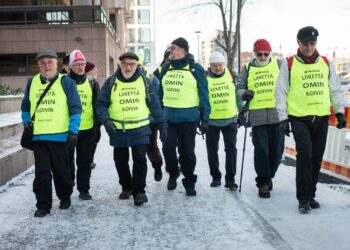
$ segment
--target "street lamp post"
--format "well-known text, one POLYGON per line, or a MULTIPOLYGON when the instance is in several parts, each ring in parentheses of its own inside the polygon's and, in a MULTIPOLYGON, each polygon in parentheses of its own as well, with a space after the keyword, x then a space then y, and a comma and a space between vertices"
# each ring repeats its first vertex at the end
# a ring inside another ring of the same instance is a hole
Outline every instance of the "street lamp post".
POLYGON ((198 51, 198 63, 200 64, 201 63, 200 56, 200 48, 199 37, 201 33, 201 31, 195 31, 196 35, 197 33, 197 37, 198 51))

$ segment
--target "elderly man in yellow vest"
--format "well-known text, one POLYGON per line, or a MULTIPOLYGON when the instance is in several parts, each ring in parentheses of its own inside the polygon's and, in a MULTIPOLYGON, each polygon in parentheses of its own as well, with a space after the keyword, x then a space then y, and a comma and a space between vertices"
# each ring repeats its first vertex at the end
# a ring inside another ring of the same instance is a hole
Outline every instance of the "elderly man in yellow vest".
POLYGON ((155 123, 160 131, 160 137, 161 141, 165 141, 167 134, 167 124, 163 115, 160 104, 149 79, 143 73, 137 63, 139 57, 134 53, 130 52, 126 52, 119 57, 121 65, 113 75, 105 81, 98 98, 96 110, 99 117, 110 137, 110 143, 114 148, 114 156, 115 164, 119 177, 119 182, 122 187, 122 191, 119 196, 119 199, 128 199, 132 193, 134 197, 134 205, 139 206, 148 201, 145 191, 147 168, 146 150, 150 140, 151 131, 150 127, 149 114, 153 116, 155 123), (129 167, 129 146, 132 152, 133 168, 131 175, 129 167))
POLYGON ((272 49, 269 42, 265 39, 258 39, 254 44, 253 49, 255 58, 243 67, 237 87, 240 98, 248 102, 249 116, 249 120, 252 127, 252 140, 254 147, 254 165, 257 176, 255 180, 258 188, 258 195, 262 198, 269 198, 273 187, 272 179, 274 178, 282 157, 284 145, 284 134, 281 133, 278 115, 276 108, 274 93, 278 74, 281 61, 276 59, 271 58, 272 49))
POLYGON ((221 132, 223 136, 226 157, 225 162, 226 175, 225 176, 225 188, 232 190, 236 190, 238 186, 235 182, 237 150, 236 147, 237 125, 237 114, 236 91, 234 74, 230 69, 226 68, 226 60, 222 53, 216 51, 209 58, 210 67, 207 72, 208 88, 211 112, 209 118, 209 126, 206 138, 206 143, 210 173, 212 177, 211 187, 217 187, 221 185, 221 179, 222 175, 219 169, 219 161, 218 152, 220 133, 221 132))
POLYGON ((328 121, 331 105, 338 120, 337 127, 340 129, 346 127, 346 120, 344 116, 344 101, 343 92, 338 78, 333 65, 326 57, 320 56, 316 48, 318 35, 318 30, 311 26, 306 26, 299 30, 297 36, 298 49, 297 54, 289 58, 283 62, 277 82, 276 92, 277 108, 280 119, 286 128, 289 120, 290 121, 293 135, 296 145, 296 184, 297 190, 296 195, 299 202, 298 208, 301 213, 308 213, 313 209, 319 208, 320 204, 314 199, 316 194, 316 188, 322 160, 326 144, 328 128, 328 121))
POLYGON ((43 217, 50 213, 52 205, 52 176, 54 181, 57 196, 60 200, 60 209, 66 209, 70 207, 72 190, 73 185, 68 164, 68 150, 75 147, 80 123, 82 109, 77 89, 74 83, 68 76, 57 73, 57 54, 53 51, 41 51, 36 57, 41 72, 28 80, 22 104, 22 118, 25 129, 33 129, 33 139, 34 143, 33 147, 35 162, 35 176, 33 184, 33 190, 36 196, 37 202, 36 206, 37 210, 34 214, 35 217, 43 217), (43 95, 41 103, 38 99, 43 95), (47 90, 45 95, 42 94, 47 90))

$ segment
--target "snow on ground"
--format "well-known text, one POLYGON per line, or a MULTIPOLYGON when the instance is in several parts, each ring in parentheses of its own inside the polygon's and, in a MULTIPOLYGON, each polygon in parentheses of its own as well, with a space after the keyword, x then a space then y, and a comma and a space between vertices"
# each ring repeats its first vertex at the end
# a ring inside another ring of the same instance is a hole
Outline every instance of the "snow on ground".
MULTIPOLYGON (((253 147, 248 136, 241 193, 229 191, 222 186, 215 188, 209 188, 211 179, 207 162, 205 144, 201 137, 197 136, 197 164, 196 173, 198 177, 196 197, 187 197, 179 177, 177 190, 171 191, 166 190, 168 176, 165 172, 162 182, 153 181, 153 169, 149 167, 146 192, 150 201, 141 207, 134 207, 132 198, 126 201, 117 199, 121 190, 113 160, 112 149, 109 145, 105 132, 98 147, 95 160, 97 167, 92 171, 91 186, 92 201, 80 201, 76 189, 72 196, 72 207, 66 211, 58 209, 59 199, 54 195, 52 213, 44 218, 34 218, 35 198, 32 192, 32 184, 34 173, 33 167, 0 188, 0 249, 153 249, 349 249, 348 231, 350 224, 350 190, 349 185, 318 184, 317 198, 321 204, 321 209, 313 210, 309 215, 302 215, 298 213, 295 195, 295 169, 282 164, 274 180, 274 188, 270 199, 259 199, 254 181, 255 175, 253 164, 253 147)), ((238 153, 236 181, 239 182, 243 138, 244 130, 240 128, 237 143, 238 153)), ((221 169, 224 173, 224 150, 221 142, 220 149, 221 169)))

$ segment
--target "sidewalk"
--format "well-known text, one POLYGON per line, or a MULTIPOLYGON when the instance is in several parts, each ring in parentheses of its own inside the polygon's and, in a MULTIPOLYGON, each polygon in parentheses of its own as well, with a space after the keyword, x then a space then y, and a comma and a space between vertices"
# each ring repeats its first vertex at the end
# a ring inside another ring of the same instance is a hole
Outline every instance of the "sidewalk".
MULTIPOLYGON (((91 186, 92 201, 79 201, 76 186, 72 198, 72 207, 67 210, 58 210, 59 202, 55 194, 51 214, 43 218, 34 218, 35 204, 35 197, 32 191, 33 167, 7 185, 0 187, 0 249, 212 249, 348 249, 349 245, 348 237, 350 216, 350 192, 336 190, 325 184, 318 184, 317 198, 321 204, 321 208, 313 211, 308 215, 302 215, 298 213, 295 195, 295 168, 281 165, 274 182, 274 188, 270 199, 262 199, 258 197, 254 179, 255 175, 253 164, 253 149, 250 136, 247 140, 247 144, 242 189, 242 193, 228 191, 222 186, 215 188, 209 188, 211 179, 207 162, 205 144, 201 137, 197 136, 196 150, 197 154, 197 164, 196 173, 198 177, 196 197, 187 197, 179 177, 177 190, 171 191, 166 190, 168 174, 164 173, 163 179, 160 183, 153 181, 153 170, 149 164, 146 190, 149 200, 143 207, 135 207, 132 199, 126 201, 118 200, 118 196, 121 191, 113 161, 113 150, 108 144, 108 139, 103 129, 103 136, 98 146, 95 160, 97 167, 92 171, 91 186)), ((240 129, 237 143, 238 153, 236 182, 239 182, 244 129, 240 129)), ((224 155, 223 142, 220 146, 221 171, 224 171, 224 155)), ((348 186, 341 186, 348 190, 348 186)))

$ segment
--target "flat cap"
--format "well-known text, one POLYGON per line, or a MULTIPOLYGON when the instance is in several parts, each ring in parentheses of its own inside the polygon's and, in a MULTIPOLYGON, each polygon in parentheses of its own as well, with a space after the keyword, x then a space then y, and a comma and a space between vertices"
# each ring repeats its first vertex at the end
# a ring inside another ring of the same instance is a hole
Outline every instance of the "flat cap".
POLYGON ((297 34, 297 39, 303 42, 314 41, 316 41, 319 34, 317 29, 316 29, 312 26, 307 26, 300 29, 297 34))
POLYGON ((56 53, 56 52, 48 50, 46 51, 42 51, 37 54, 36 59, 37 61, 44 57, 56 58, 58 57, 56 53))
POLYGON ((121 61, 126 58, 134 59, 134 60, 138 61, 139 59, 139 58, 135 53, 131 52, 127 52, 123 53, 121 56, 120 54, 119 60, 121 61))

